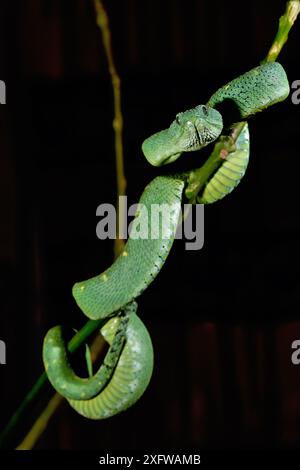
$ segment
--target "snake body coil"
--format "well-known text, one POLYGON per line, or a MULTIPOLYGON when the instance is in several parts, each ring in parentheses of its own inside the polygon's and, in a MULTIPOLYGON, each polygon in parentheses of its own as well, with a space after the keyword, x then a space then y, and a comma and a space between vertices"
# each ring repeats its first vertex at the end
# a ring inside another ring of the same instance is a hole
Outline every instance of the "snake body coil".
POLYGON ((247 118, 273 105, 286 99, 289 93, 289 85, 285 70, 278 62, 271 62, 258 66, 220 88, 216 93, 212 95, 207 104, 208 106, 215 107, 226 100, 232 101, 236 106, 242 118, 247 118))
MULTIPOLYGON (((153 368, 153 352, 152 343, 148 331, 135 313, 131 313, 127 329, 127 340, 112 378, 102 393, 88 400, 69 400, 70 405, 79 413, 84 416, 91 419, 101 419, 108 418, 126 409, 136 402, 144 392, 147 387, 151 377, 153 368)), ((102 328, 101 332, 105 339, 111 344, 114 340, 115 333, 118 328, 119 319, 115 316, 102 328)))
POLYGON ((216 172, 211 177, 206 184, 202 193, 197 197, 197 202, 203 204, 209 204, 222 199, 227 195, 239 184, 245 173, 248 165, 250 148, 248 123, 245 123, 241 132, 236 142, 236 150, 228 155, 216 172))
POLYGON ((160 270, 164 263, 173 243, 181 211, 181 202, 184 185, 184 177, 171 177, 159 176, 154 179, 145 189, 141 197, 135 218, 133 222, 130 237, 123 251, 113 265, 100 275, 83 282, 76 283, 73 288, 73 295, 78 305, 89 318, 95 320, 106 317, 116 312, 133 299, 139 296, 153 280, 160 270), (157 212, 165 207, 169 212, 169 219, 167 224, 157 212))
MULTIPOLYGON (((136 314, 136 299, 152 281, 161 269, 172 246, 181 213, 181 202, 187 178, 186 174, 172 176, 158 176, 144 189, 128 242, 118 259, 102 274, 74 285, 73 295, 78 305, 87 317, 94 320, 111 317, 101 331, 111 346, 106 359, 109 366, 101 369, 90 379, 80 379, 71 370, 65 350, 65 345, 60 327, 50 330, 44 341, 44 362, 50 381, 59 392, 68 399, 72 407, 84 416, 93 419, 103 419, 118 413, 132 405, 143 393, 150 380, 153 364, 153 352, 150 338, 145 327, 136 314), (163 207, 168 209, 168 223, 165 225, 165 217, 153 219, 155 208, 159 210, 163 207), (128 313, 128 323, 124 321, 128 313), (121 311, 126 315, 123 319, 121 311)), ((158 166, 175 161, 183 152, 199 150, 213 141, 220 135, 223 125, 221 114, 214 108, 228 99, 234 102, 243 119, 287 98, 289 91, 289 84, 284 70, 279 63, 268 63, 253 69, 219 89, 206 104, 178 114, 168 129, 159 132, 146 139, 142 146, 145 157, 151 164, 158 166)), ((236 141, 236 149, 228 155, 208 181, 197 201, 206 204, 223 198, 239 183, 246 170, 249 157, 249 135, 247 123, 236 141)))
POLYGON ((55 389, 66 398, 71 399, 88 399, 97 395, 107 384, 111 377, 116 366, 126 338, 126 333, 128 318, 126 315, 118 319, 118 328, 115 333, 111 346, 102 364, 97 372, 93 377, 87 378, 78 377, 74 372, 69 362, 62 330, 61 326, 57 326, 50 329, 45 337, 43 347, 43 359, 49 380, 55 389))

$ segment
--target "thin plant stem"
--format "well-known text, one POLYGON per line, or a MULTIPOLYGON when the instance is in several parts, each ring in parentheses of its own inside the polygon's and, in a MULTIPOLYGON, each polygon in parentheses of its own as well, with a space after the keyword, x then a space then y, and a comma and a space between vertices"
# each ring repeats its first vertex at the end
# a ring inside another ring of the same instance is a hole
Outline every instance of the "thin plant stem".
POLYGON ((115 137, 116 176, 117 178, 117 215, 117 235, 114 246, 115 258, 120 254, 124 247, 124 239, 119 236, 119 235, 124 233, 125 214, 121 213, 123 212, 120 207, 119 196, 125 196, 126 192, 126 180, 124 170, 123 141, 123 119, 121 105, 121 81, 115 65, 114 56, 112 46, 111 35, 108 15, 103 4, 102 0, 94 0, 94 5, 96 13, 96 18, 97 24, 101 31, 103 44, 107 60, 113 90, 114 104, 114 113, 113 126, 115 137))
MULTIPOLYGON (((114 102, 114 113, 113 126, 115 138, 115 146, 117 185, 117 237, 114 246, 114 257, 118 257, 124 246, 124 241, 118 235, 124 233, 124 229, 125 215, 119 203, 119 196, 124 196, 126 193, 126 180, 124 170, 123 131, 123 118, 121 106, 121 81, 116 69, 112 46, 111 35, 108 15, 101 0, 94 0, 94 4, 97 24, 101 30, 104 49, 107 59, 110 76, 113 90, 114 102)), ((3 446, 9 436, 20 421, 30 405, 43 388, 47 381, 47 374, 44 372, 34 385, 12 417, 4 430, 0 435, 0 447, 3 446)), ((68 345, 69 352, 74 352, 99 326, 101 322, 89 321, 84 326, 74 337, 68 345)), ((51 399, 45 410, 45 415, 41 414, 39 418, 39 423, 35 428, 35 423, 31 430, 36 440, 38 432, 42 433, 45 428, 41 425, 43 417, 49 422, 51 413, 55 413, 59 402, 54 395, 52 403, 51 399), (57 404, 56 408, 53 404, 57 404)))
POLYGON ((265 59, 260 63, 272 62, 276 61, 277 58, 288 38, 288 35, 300 11, 300 0, 289 0, 286 5, 286 9, 284 13, 279 20, 279 24, 277 33, 270 49, 265 59))
MULTIPOLYGON (((39 394, 43 389, 48 380, 46 372, 44 372, 38 379, 25 397, 20 405, 12 416, 2 433, 0 435, 0 447, 3 447, 12 432, 17 425, 21 420, 28 408, 33 402, 39 394)), ((91 335, 97 329, 101 327, 103 320, 89 320, 83 327, 82 329, 77 332, 68 344, 68 351, 71 353, 75 352, 91 335)))
MULTIPOLYGON (((16 448, 16 450, 31 450, 35 445, 43 433, 46 429, 50 420, 59 408, 64 402, 64 397, 57 393, 55 393, 49 401, 48 403, 22 441, 16 448)), ((97 358, 103 349, 105 342, 99 335, 94 341, 91 347, 91 359, 93 363, 97 358)))
POLYGON ((16 450, 30 450, 34 447, 36 443, 47 427, 48 423, 51 418, 61 405, 65 399, 57 393, 55 393, 48 403, 45 408, 40 415, 36 420, 34 424, 27 434, 23 441, 16 447, 16 450))

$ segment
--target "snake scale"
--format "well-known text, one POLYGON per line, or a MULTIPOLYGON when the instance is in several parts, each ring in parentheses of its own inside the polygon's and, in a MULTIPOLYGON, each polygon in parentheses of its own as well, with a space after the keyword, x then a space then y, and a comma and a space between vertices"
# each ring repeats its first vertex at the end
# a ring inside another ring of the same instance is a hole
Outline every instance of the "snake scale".
MULTIPOLYGON (((122 253, 106 271, 90 279, 74 284, 73 295, 78 305, 86 316, 92 320, 107 319, 100 331, 110 346, 102 365, 92 377, 80 378, 74 372, 69 362, 62 330, 59 326, 50 329, 44 340, 43 351, 44 364, 50 381, 56 390, 65 397, 77 412, 90 419, 103 419, 118 414, 136 402, 144 392, 150 380, 153 368, 153 350, 151 340, 146 328, 136 314, 137 308, 136 300, 153 280, 162 268, 173 244, 181 213, 181 205, 189 177, 187 173, 156 177, 146 187, 140 199, 130 235, 122 253), (163 204, 169 207, 169 219, 167 224, 160 218, 154 223, 150 214, 154 206, 163 204), (134 237, 133 233, 141 233, 143 228, 146 236, 134 237)), ((196 151, 215 141, 223 132, 223 119, 217 107, 229 99, 239 111, 241 118, 245 119, 285 99, 289 93, 289 83, 283 67, 277 62, 260 65, 228 83, 213 94, 207 103, 178 114, 169 127, 151 136, 142 143, 143 154, 151 165, 159 166, 171 163, 178 159, 183 152, 196 151)), ((246 170, 249 158, 249 136, 248 125, 245 121, 236 140, 234 149, 219 164, 197 196, 197 202, 207 204, 221 199, 228 194, 238 185, 246 170)))

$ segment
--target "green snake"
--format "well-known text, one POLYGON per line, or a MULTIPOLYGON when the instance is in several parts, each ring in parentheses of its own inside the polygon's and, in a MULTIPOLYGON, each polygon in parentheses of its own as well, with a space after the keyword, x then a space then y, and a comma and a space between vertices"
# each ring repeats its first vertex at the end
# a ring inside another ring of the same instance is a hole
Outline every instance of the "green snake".
MULTIPOLYGON (((145 327, 136 314, 137 308, 136 300, 153 280, 162 268, 171 249, 181 217, 181 205, 193 172, 156 177, 144 188, 130 233, 140 233, 142 227, 148 235, 144 237, 129 237, 123 251, 113 264, 103 273, 85 281, 76 283, 73 288, 73 295, 79 307, 88 318, 94 320, 104 319, 108 322, 99 330, 110 346, 102 365, 91 378, 79 378, 69 364, 62 328, 57 326, 49 330, 44 340, 43 358, 48 377, 55 389, 64 396, 78 413, 90 419, 103 419, 117 414, 126 409, 138 400, 145 390, 150 380, 153 368, 153 351, 150 337, 145 327), (169 219, 166 225, 160 218, 155 226, 149 216, 154 206, 164 204, 169 206, 169 219)), ((178 159, 183 152, 196 151, 215 141, 223 131, 222 115, 216 108, 227 100, 232 101, 243 120, 285 99, 289 93, 289 83, 283 67, 277 61, 259 66, 233 80, 215 92, 207 103, 178 114, 169 127, 151 136, 143 142, 142 149, 145 157, 154 167, 171 163, 178 159)), ((212 164, 209 158, 200 169, 208 178, 197 193, 195 202, 207 204, 221 199, 228 194, 238 185, 246 170, 249 158, 249 134, 248 125, 245 120, 240 126, 240 131, 233 148, 222 158, 212 164)))

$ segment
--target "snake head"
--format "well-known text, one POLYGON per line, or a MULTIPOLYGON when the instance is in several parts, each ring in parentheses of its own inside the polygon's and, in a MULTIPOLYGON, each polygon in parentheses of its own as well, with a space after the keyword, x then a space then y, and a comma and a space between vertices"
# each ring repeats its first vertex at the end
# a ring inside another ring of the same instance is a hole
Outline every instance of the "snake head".
POLYGON ((221 132, 223 127, 222 115, 216 110, 204 105, 200 105, 192 109, 177 114, 175 120, 171 123, 170 127, 151 136, 143 142, 142 147, 143 152, 147 160, 154 166, 159 166, 174 162, 184 152, 195 151, 200 149, 217 139, 221 132))

